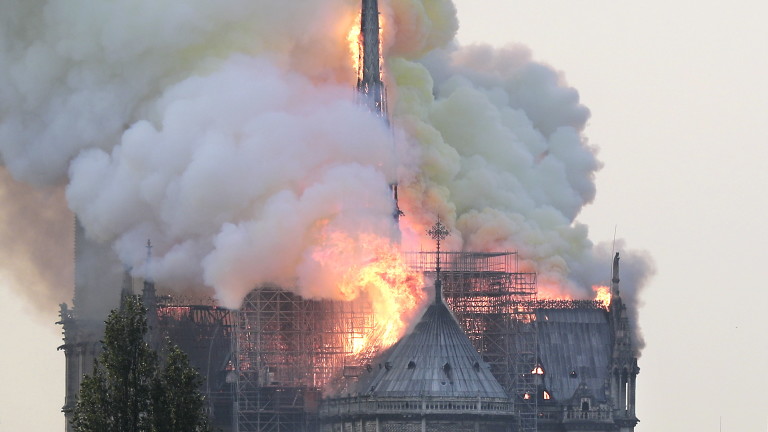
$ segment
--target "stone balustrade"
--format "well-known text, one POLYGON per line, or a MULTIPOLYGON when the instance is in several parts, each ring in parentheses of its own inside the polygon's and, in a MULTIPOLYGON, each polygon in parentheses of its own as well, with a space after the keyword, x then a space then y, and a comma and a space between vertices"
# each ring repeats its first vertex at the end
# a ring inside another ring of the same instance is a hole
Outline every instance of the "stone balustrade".
POLYGON ((513 405, 508 399, 470 398, 437 398, 433 397, 411 398, 350 397, 324 401, 320 409, 320 416, 342 416, 364 414, 438 414, 442 413, 463 414, 503 415, 508 416, 513 414, 513 405))

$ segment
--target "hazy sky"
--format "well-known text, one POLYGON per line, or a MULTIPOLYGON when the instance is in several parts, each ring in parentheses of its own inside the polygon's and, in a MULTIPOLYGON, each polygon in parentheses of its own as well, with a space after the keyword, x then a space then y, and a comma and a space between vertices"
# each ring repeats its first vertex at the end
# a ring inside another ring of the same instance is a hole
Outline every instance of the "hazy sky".
MULTIPOLYGON (((562 71, 564 79, 578 90, 593 114, 585 133, 606 165, 597 176, 598 198, 577 219, 589 225, 593 241, 611 240, 615 226, 631 248, 645 250, 652 255, 658 272, 644 292, 640 319, 647 346, 639 363, 641 371, 638 381, 638 432, 681 431, 718 431, 721 417, 723 432, 768 431, 768 290, 763 287, 768 205, 763 188, 768 184, 768 28, 765 24, 768 7, 759 1, 657 1, 632 2, 585 0, 457 0, 461 43, 523 44, 531 48, 534 57, 562 71)), ((56 348, 61 342, 55 311, 45 318, 29 318, 26 305, 12 295, 0 280, 0 325, 4 329, 0 371, 0 431, 60 431, 63 427, 64 357, 56 348)))
POLYGON ((577 88, 593 115, 585 133, 598 148, 605 167, 597 176, 597 199, 577 219, 590 225, 592 240, 610 240, 617 225, 619 235, 633 248, 644 249, 653 256, 658 272, 644 292, 640 318, 647 345, 639 362, 638 401, 639 432, 678 431, 718 431, 721 416, 723 432, 768 431, 768 293, 765 284, 768 202, 765 189, 768 184, 768 28, 765 24, 768 8, 763 1, 563 1, 458 0, 461 43, 524 44, 532 49, 534 57, 562 71, 566 82, 577 88))

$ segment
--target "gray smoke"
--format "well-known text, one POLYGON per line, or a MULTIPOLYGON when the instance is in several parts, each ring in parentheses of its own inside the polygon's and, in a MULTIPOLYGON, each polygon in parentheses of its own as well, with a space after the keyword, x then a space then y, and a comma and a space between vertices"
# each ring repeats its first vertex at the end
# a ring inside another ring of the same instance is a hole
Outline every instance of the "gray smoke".
MULTIPOLYGON (((420 248, 424 230, 439 214, 453 230, 448 246, 456 250, 519 250, 526 270, 538 271, 542 295, 589 298, 592 286, 609 281, 610 253, 590 240, 587 227, 577 222, 578 212, 595 198, 594 176, 601 164, 583 132, 590 113, 556 70, 534 61, 525 47, 458 46, 453 42, 458 23, 452 2, 445 0, 394 0, 383 3, 386 70, 394 132, 353 102, 354 73, 346 38, 360 7, 356 0, 248 1, 117 1, 104 4, 19 0, 0 4, 0 62, 8 67, 0 68, 0 156, 14 178, 37 185, 66 183, 68 205, 80 218, 90 239, 111 245, 123 264, 177 287, 208 285, 225 305, 237 306, 245 293, 260 283, 281 283, 309 296, 338 297, 317 253, 336 232, 350 238, 390 236, 392 229, 388 184, 397 179, 401 186, 403 248, 420 248), (144 268, 147 237, 156 245, 152 269, 144 268)), ((653 267, 646 255, 622 248, 623 292, 632 303, 653 267)))
MULTIPOLYGON (((523 269, 538 272, 540 297, 591 298, 594 294, 592 286, 610 285, 611 249, 603 245, 595 245, 588 237, 588 227, 577 222, 578 213, 595 198, 594 175, 602 165, 597 158, 597 151, 582 134, 590 111, 580 103, 578 92, 566 85, 561 74, 550 67, 533 61, 527 47, 513 46, 498 49, 487 46, 449 46, 432 50, 417 60, 394 59, 389 65, 398 83, 398 120, 422 155, 420 169, 404 186, 404 208, 410 219, 427 226, 437 213, 447 218, 454 231, 452 248, 477 251, 518 250, 523 260, 523 269)), ((622 294, 636 323, 639 290, 654 269, 647 254, 626 248, 620 241, 616 249, 622 253, 622 294)), ((420 230, 416 228, 412 248, 420 241, 420 230)), ((638 336, 637 347, 644 345, 638 336)))

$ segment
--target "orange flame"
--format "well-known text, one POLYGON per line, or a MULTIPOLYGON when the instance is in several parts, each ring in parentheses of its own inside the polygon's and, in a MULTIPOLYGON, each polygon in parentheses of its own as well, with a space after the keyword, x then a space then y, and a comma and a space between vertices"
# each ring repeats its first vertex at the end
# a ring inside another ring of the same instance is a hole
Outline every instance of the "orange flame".
POLYGON ((539 281, 537 285, 537 295, 539 299, 546 300, 574 300, 573 294, 572 294, 559 284, 553 282, 539 281))
POLYGON ((347 39, 353 67, 358 79, 361 79, 362 70, 361 65, 362 46, 361 25, 361 15, 358 14, 354 22, 347 35, 347 39))
POLYGON ((609 286, 602 286, 596 285, 592 287, 592 288, 595 293, 595 301, 599 302, 605 307, 610 306, 611 302, 611 291, 609 286))
MULTIPOLYGON (((361 25, 362 15, 358 14, 352 24, 347 34, 347 40, 353 68, 358 80, 362 79, 363 70, 362 67, 362 50, 363 43, 361 29, 361 25)), ((385 16, 380 13, 379 20, 380 25, 379 30, 379 61, 382 66, 384 63, 383 53, 384 51, 384 40, 385 16)), ((383 70, 381 79, 384 79, 383 70)))
POLYGON ((385 73, 384 62, 384 31, 386 24, 385 14, 379 14, 379 21, 380 24, 379 29, 379 63, 381 68, 380 73, 380 78, 383 82, 385 80, 384 71, 385 73))
POLYGON ((373 334, 357 335, 349 343, 354 355, 370 352, 391 346, 404 334, 425 297, 423 275, 419 272, 409 269, 398 247, 386 238, 371 234, 363 234, 354 239, 346 233, 340 232, 327 233, 324 239, 325 247, 314 252, 312 257, 331 274, 342 298, 351 302, 364 294, 371 303, 375 324, 373 334))

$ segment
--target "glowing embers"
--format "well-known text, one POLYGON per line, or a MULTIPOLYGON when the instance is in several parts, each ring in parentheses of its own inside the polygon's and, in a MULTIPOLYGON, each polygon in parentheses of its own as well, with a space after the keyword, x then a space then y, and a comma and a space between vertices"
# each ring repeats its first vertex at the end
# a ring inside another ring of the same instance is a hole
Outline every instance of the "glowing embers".
MULTIPOLYGON (((538 395, 539 399, 539 400, 548 401, 553 399, 552 395, 549 391, 545 389, 546 390, 541 390, 538 395)), ((531 400, 532 397, 530 393, 526 393, 522 396, 524 400, 531 400)))
POLYGON ((535 368, 531 371, 532 374, 537 375, 542 375, 542 377, 545 373, 545 372, 541 364, 537 364, 535 368))
POLYGON ((611 302, 611 292, 610 287, 604 286, 600 286, 596 285, 592 287, 595 294, 595 301, 602 305, 602 306, 606 308, 610 306, 611 302))
POLYGON ((191 308, 188 306, 164 306, 157 309, 158 318, 162 319, 167 317, 179 320, 189 317, 191 308))

